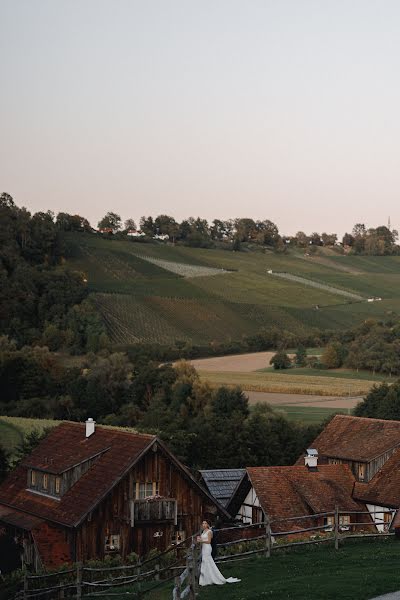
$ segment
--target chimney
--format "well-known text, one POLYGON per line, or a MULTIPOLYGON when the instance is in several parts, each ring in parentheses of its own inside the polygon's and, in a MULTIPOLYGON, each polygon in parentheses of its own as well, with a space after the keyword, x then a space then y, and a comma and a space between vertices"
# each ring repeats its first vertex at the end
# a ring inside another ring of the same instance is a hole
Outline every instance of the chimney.
POLYGON ((88 418, 86 422, 86 438, 89 438, 95 431, 95 420, 94 422, 93 418, 88 418))
POLYGON ((318 452, 316 449, 310 448, 306 450, 307 453, 305 457, 305 466, 307 466, 309 470, 315 471, 319 470, 317 469, 318 463, 318 452))

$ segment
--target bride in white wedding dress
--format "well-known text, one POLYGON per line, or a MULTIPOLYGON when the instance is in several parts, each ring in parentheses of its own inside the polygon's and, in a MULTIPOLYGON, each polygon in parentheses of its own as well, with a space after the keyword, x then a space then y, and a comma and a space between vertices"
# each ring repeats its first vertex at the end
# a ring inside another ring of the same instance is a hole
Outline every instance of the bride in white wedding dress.
POLYGON ((212 549, 211 542, 213 534, 207 521, 203 521, 202 526, 202 531, 201 535, 197 537, 197 541, 202 545, 199 585, 204 586, 213 584, 220 585, 227 583, 232 583, 239 582, 240 579, 230 577, 226 580, 217 567, 211 555, 212 549))

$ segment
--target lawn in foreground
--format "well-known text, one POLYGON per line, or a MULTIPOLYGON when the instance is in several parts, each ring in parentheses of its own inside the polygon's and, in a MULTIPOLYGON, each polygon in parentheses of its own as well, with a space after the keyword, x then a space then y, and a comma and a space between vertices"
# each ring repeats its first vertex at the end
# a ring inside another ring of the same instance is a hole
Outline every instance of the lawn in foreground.
POLYGON ((337 600, 367 600, 377 595, 400 589, 400 574, 398 568, 400 556, 400 544, 396 539, 376 542, 347 542, 338 552, 331 547, 315 547, 307 550, 272 556, 271 559, 254 560, 251 565, 244 563, 233 564, 222 569, 225 576, 236 576, 242 579, 241 584, 227 586, 217 589, 207 589, 199 595, 202 600, 248 600, 258 598, 309 600, 337 600))
MULTIPOLYGON (((263 557, 219 566, 225 577, 237 577, 241 579, 240 583, 221 586, 212 586, 199 589, 199 600, 255 600, 259 598, 269 598, 276 600, 368 600, 378 595, 394 591, 400 590, 400 572, 398 567, 400 559, 400 541, 391 538, 386 540, 370 541, 346 541, 337 552, 333 547, 323 546, 315 546, 300 550, 280 551, 268 559, 263 557)), ((171 598, 171 586, 157 592, 157 600, 166 600, 171 598)))

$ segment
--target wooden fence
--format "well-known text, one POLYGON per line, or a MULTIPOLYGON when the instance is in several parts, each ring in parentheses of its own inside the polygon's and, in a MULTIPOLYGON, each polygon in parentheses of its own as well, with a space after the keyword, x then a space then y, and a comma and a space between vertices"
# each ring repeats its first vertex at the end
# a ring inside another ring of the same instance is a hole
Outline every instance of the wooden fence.
MULTIPOLYGON (((36 599, 41 600, 80 600, 88 598, 101 598, 112 599, 122 596, 139 600, 145 600, 147 595, 169 581, 173 581, 173 600, 194 600, 197 594, 200 569, 200 549, 195 541, 196 535, 175 545, 157 556, 136 564, 111 567, 92 567, 79 563, 66 570, 53 573, 33 574, 25 573, 21 588, 14 598, 18 600, 36 599)), ((342 541, 351 538, 361 538, 384 537, 394 535, 389 529, 389 523, 380 523, 386 530, 378 532, 372 519, 373 514, 382 514, 382 511, 371 512, 367 511, 340 511, 337 507, 334 511, 296 517, 267 520, 259 523, 229 527, 217 530, 217 543, 219 555, 216 559, 216 563, 221 563, 245 560, 257 554, 262 554, 267 557, 284 548, 292 548, 311 544, 332 543, 337 551, 342 541), (344 523, 342 518, 362 520, 344 523), (224 536, 230 540, 218 542, 224 536)))
POLYGON ((15 600, 27 600, 31 599, 44 600, 80 600, 84 598, 102 598, 126 597, 141 600, 154 590, 175 578, 177 573, 181 573, 190 563, 190 550, 194 545, 194 538, 188 538, 154 557, 136 564, 111 567, 92 567, 79 563, 68 569, 55 572, 34 575, 25 572, 21 588, 15 596, 15 600))

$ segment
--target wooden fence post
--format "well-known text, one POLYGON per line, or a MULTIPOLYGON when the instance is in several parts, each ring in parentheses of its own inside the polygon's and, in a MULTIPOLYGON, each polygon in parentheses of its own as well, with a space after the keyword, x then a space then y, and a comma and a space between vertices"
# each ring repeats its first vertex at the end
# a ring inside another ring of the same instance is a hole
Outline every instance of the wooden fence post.
POLYGON ((338 550, 339 546, 339 510, 337 504, 335 507, 334 526, 334 537, 335 549, 338 550))
POLYGON ((267 516, 266 521, 266 525, 265 530, 266 528, 265 545, 265 556, 269 558, 271 555, 271 527, 269 518, 267 516))
POLYGON ((194 569, 193 550, 193 544, 189 553, 188 551, 187 558, 188 579, 189 593, 189 599, 191 600, 195 600, 196 595, 195 594, 195 585, 194 581, 195 577, 194 569))
POLYGON ((76 565, 76 596, 77 600, 81 600, 82 596, 82 564, 83 563, 79 562, 76 565))
POLYGON ((198 590, 198 583, 199 575, 198 562, 199 558, 198 553, 198 548, 196 544, 193 547, 193 553, 192 551, 193 561, 193 583, 195 596, 197 594, 198 590))
POLYGON ((28 577, 26 569, 24 572, 23 585, 23 599, 26 600, 28 597, 28 586, 29 584, 28 577))
POLYGON ((141 594, 141 580, 140 582, 141 567, 140 558, 137 564, 137 597, 140 598, 141 594))
POLYGON ((181 600, 181 585, 180 576, 176 576, 178 577, 175 577, 175 585, 174 592, 175 590, 174 600, 181 600))

